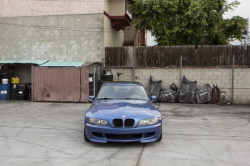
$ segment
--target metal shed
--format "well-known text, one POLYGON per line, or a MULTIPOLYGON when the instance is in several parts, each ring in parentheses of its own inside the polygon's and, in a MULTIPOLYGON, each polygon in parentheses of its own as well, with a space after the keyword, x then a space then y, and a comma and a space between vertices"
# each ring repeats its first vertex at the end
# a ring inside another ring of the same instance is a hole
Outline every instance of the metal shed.
MULTIPOLYGON (((18 98, 22 96, 16 97, 17 94, 23 95, 23 93, 17 93, 20 92, 18 88, 13 88, 11 82, 12 81, 9 81, 11 92, 10 99, 13 100, 32 100, 33 86, 33 67, 41 65, 49 61, 47 60, 4 60, 0 61, 0 70, 2 70, 4 74, 5 70, 10 70, 12 71, 12 76, 10 76, 8 76, 8 79, 11 80, 11 77, 13 76, 17 76, 18 77, 20 81, 18 84, 18 86, 23 85, 27 86, 26 93, 25 93, 27 97, 26 99, 20 98, 18 98), (15 90, 15 94, 14 92, 15 90)), ((1 79, 1 75, 0 77, 1 79)))
POLYGON ((38 101, 61 102, 89 102, 89 84, 88 80, 89 76, 89 68, 80 67, 85 63, 83 62, 48 62, 38 67, 34 67, 34 101, 38 101))

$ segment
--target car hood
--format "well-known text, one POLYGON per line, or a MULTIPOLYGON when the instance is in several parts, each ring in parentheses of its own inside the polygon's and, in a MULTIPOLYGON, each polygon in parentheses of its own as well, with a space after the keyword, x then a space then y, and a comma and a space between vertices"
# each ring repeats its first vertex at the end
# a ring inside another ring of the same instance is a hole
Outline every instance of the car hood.
POLYGON ((105 100, 107 101, 101 100, 103 101, 96 101, 92 104, 91 108, 87 111, 86 116, 90 117, 99 118, 111 119, 118 118, 122 118, 123 115, 127 118, 140 119, 145 119, 149 118, 160 117, 161 115, 159 111, 154 107, 150 101, 138 100, 105 100))

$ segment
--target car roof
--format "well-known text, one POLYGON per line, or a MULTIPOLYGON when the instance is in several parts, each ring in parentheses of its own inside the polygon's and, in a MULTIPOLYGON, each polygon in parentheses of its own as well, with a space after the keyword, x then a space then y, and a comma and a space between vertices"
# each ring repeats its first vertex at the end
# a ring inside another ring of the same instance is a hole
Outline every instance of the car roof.
POLYGON ((133 86, 131 85, 143 86, 141 83, 137 82, 122 81, 116 81, 112 82, 108 82, 104 83, 104 86, 111 85, 128 85, 133 86))

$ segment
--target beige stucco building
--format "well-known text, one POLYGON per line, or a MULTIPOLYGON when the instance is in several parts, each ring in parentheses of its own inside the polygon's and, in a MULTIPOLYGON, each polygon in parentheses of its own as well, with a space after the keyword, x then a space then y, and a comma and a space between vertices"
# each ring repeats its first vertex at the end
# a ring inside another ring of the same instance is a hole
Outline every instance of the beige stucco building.
POLYGON ((136 32, 134 26, 130 26, 133 16, 129 6, 131 2, 130 0, 95 0, 91 1, 87 0, 75 1, 45 1, 41 0, 37 1, 3 0, 0 3, 0 60, 39 60, 62 61, 68 61, 103 62, 104 54, 104 50, 106 46, 137 46, 146 45, 146 32, 136 32))

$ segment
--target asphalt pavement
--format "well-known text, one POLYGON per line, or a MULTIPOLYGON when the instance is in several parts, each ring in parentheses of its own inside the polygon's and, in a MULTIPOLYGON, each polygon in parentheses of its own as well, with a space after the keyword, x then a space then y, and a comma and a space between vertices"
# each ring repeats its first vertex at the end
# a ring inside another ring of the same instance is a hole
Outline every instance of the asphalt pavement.
POLYGON ((84 121, 84 114, 91 104, 69 103, 53 103, 9 102, 0 101, 0 166, 105 166, 113 165, 118 166, 164 166, 164 165, 177 166, 250 166, 250 106, 229 106, 207 105, 179 104, 162 104, 158 107, 162 113, 163 119, 163 137, 162 141, 148 144, 134 143, 125 144, 113 143, 102 144, 85 142, 83 137, 84 121))

